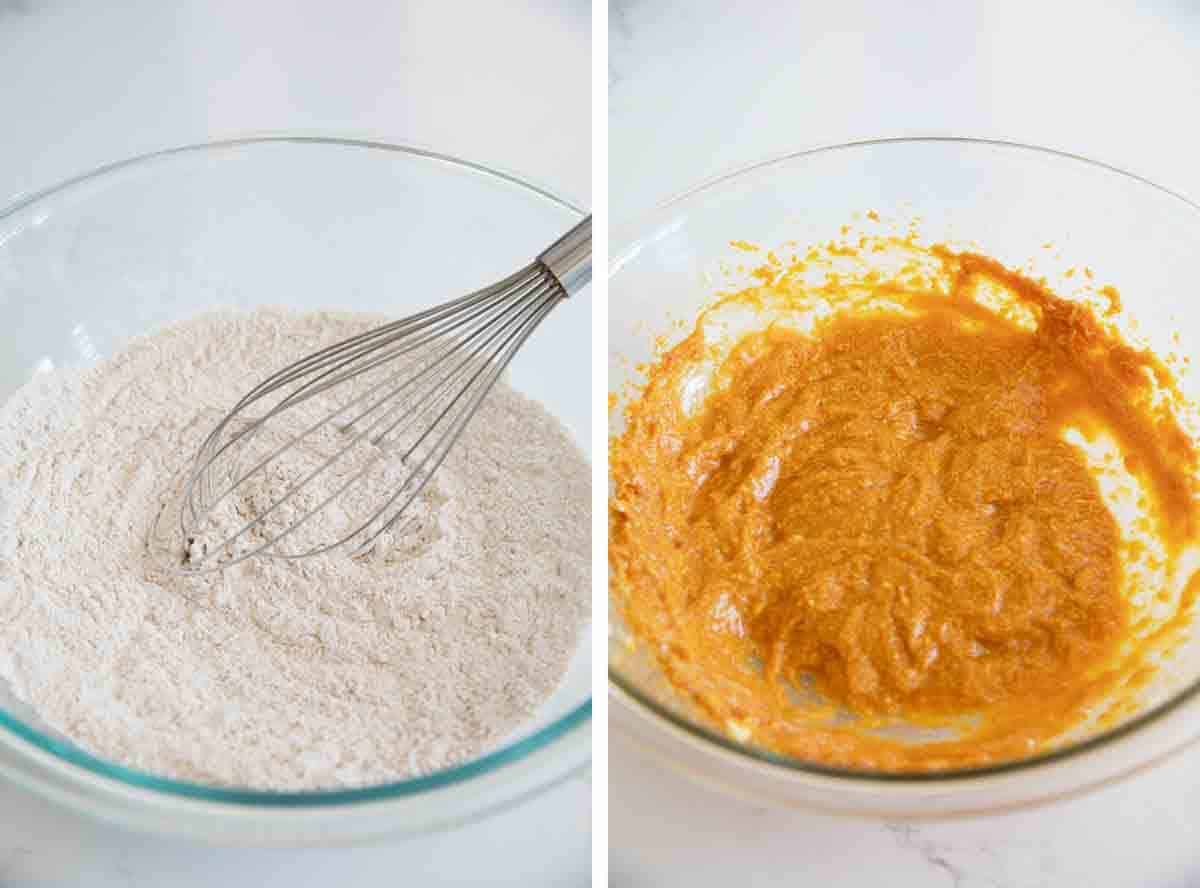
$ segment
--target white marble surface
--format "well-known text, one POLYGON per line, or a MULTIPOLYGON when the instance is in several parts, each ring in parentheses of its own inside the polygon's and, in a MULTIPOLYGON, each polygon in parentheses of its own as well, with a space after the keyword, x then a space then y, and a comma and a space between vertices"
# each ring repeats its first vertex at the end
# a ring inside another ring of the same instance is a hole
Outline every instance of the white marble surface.
MULTIPOLYGON (((332 3, 310 0, 126 0, 115 4, 68 0, 0 0, 0 203, 108 161, 170 145, 272 130, 296 130, 416 142, 521 172, 585 204, 590 201, 590 5, 584 0, 508 0, 504 3, 361 0, 332 3)), ((587 884, 590 867, 590 783, 581 777, 506 815, 453 832, 356 849, 226 850, 127 833, 62 812, 10 786, 0 784, 0 886, 7 888, 134 888, 167 886, 452 885, 574 886, 587 884)))
POLYGON ((368 888, 400 886, 506 886, 510 888, 580 886, 590 885, 590 779, 578 776, 521 807, 453 831, 348 848, 263 849, 210 847, 185 841, 127 832, 71 814, 6 784, 0 784, 0 887, 5 888, 281 888, 340 885, 368 888))
POLYGON ((1026 0, 909 0, 840 0, 836 3, 730 3, 719 0, 612 0, 610 18, 610 201, 614 222, 707 178, 756 159, 801 148, 879 136, 950 134, 1002 138, 1076 151, 1136 171, 1197 197, 1200 193, 1200 122, 1193 110, 1200 106, 1200 6, 1188 0, 1110 0, 1106 3, 1026 0))
MULTIPOLYGON (((610 8, 610 203, 617 222, 715 174, 759 158, 810 146, 883 135, 944 134, 989 136, 1050 145, 1107 160, 1200 199, 1200 15, 1195 3, 929 2, 727 3, 710 0, 617 0, 610 8)), ((1145 775, 1080 799, 1027 813, 922 825, 904 825, 753 808, 700 789, 643 761, 634 750, 614 738, 610 751, 609 829, 612 884, 618 888, 645 888, 683 884, 701 888, 730 885, 947 886, 954 888, 1025 888, 1031 886, 1183 888, 1200 885, 1199 748, 1145 775)))
POLYGON ((1200 822, 1194 805, 1200 790, 1200 750, 1173 760, 1154 771, 1074 800, 1020 813, 919 824, 888 823, 815 814, 803 811, 757 808, 705 790, 648 763, 616 737, 610 745, 610 884, 615 888, 655 888, 679 885, 681 872, 693 888, 829 885, 839 888, 1029 888, 1192 888, 1200 884, 1200 822))

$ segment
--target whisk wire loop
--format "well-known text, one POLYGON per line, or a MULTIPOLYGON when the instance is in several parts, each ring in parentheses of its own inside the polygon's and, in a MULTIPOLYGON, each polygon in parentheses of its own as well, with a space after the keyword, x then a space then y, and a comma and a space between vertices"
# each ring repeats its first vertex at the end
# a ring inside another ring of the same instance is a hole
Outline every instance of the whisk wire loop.
POLYGON ((179 523, 188 549, 181 569, 191 573, 220 570, 257 555, 290 560, 345 548, 353 555, 364 554, 401 519, 445 459, 511 359, 554 306, 590 280, 590 217, 529 265, 493 285, 321 349, 277 371, 247 392, 202 442, 183 489, 179 523), (321 514, 342 516, 345 520, 332 540, 300 540, 302 530, 321 514), (294 451, 308 461, 304 471, 285 473, 278 463, 294 451))

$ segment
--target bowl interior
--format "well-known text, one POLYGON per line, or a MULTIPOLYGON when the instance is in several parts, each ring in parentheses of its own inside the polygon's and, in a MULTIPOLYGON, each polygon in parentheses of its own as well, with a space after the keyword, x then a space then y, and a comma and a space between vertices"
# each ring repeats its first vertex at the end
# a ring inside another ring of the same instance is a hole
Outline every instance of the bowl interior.
MULTIPOLYGON (((521 266, 578 220, 581 211, 549 193, 502 174, 393 147, 331 141, 274 139, 192 148, 130 162, 37 197, 0 216, 0 313, 5 331, 0 346, 0 402, 38 371, 93 363, 119 349, 132 338, 209 309, 280 305, 301 310, 334 309, 375 312, 399 317, 488 284, 521 266)), ((590 451, 590 410, 580 393, 589 391, 590 300, 587 294, 559 305, 515 358, 507 375, 511 385, 540 402, 562 421, 580 448, 590 451)), ((531 754, 590 712, 590 633, 586 631, 559 689, 503 747, 531 754)), ((140 776, 90 757, 47 726, 0 681, 0 727, 17 730, 70 761, 122 780, 140 776)), ((152 782, 158 789, 189 791, 186 783, 152 782)), ((320 793, 277 794, 302 800, 320 793)))
MULTIPOLYGON (((619 397, 610 418, 610 435, 623 429, 620 406, 628 392, 643 378, 637 367, 690 331, 696 315, 719 290, 737 289, 738 267, 753 263, 732 241, 749 242, 767 249, 795 242, 801 247, 840 239, 844 224, 865 233, 893 234, 898 224, 915 226, 921 241, 978 249, 1049 283, 1064 296, 1071 290, 1067 269, 1089 269, 1096 283, 1117 286, 1136 337, 1160 354, 1200 360, 1194 278, 1200 249, 1200 209, 1185 200, 1137 178, 1081 159, 1024 146, 966 140, 932 139, 862 143, 801 154, 753 167, 690 192, 615 235, 610 273, 609 389, 619 397)), ((767 761, 798 769, 862 776, 879 773, 831 769, 736 742, 710 724, 674 693, 651 655, 628 635, 618 613, 610 606, 610 673, 615 682, 641 704, 694 734, 767 761)), ((1062 738, 1056 754, 1120 734, 1195 691, 1200 680, 1200 642, 1184 640, 1120 715, 1062 738)), ((1184 364, 1178 368, 1180 389, 1200 403, 1198 376, 1184 364)), ((913 727, 900 733, 907 742, 929 742, 939 736, 913 727)), ((1148 612, 1149 602, 1134 605, 1148 612)))

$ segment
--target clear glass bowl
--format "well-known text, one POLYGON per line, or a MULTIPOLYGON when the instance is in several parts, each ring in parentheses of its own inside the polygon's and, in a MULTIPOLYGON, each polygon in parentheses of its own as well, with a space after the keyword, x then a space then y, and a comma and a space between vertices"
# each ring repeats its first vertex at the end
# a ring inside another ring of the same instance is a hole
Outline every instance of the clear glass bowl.
MULTIPOLYGON (((838 238, 841 226, 873 209, 885 219, 917 219, 923 241, 976 244, 1005 263, 1049 275, 1072 265, 1091 267, 1097 282, 1118 286, 1128 313, 1156 352, 1188 355, 1200 365, 1200 305, 1195 296, 1200 262, 1200 206, 1141 178, 1083 158, 1023 145, 969 139, 931 138, 875 140, 802 152, 755 165, 706 183, 613 233, 609 301, 609 389, 617 393, 639 378, 636 366, 653 356, 656 337, 677 342, 728 269, 748 260, 729 244, 736 239, 768 247, 794 240, 802 246, 838 238)), ((1034 758, 955 772, 904 774, 844 770, 784 756, 737 741, 711 727, 678 698, 642 645, 632 645, 619 616, 609 607, 611 726, 671 766, 755 801, 891 816, 937 816, 1018 806, 1072 794, 1152 764, 1200 736, 1200 642, 1185 643, 1138 697, 1136 708, 1119 725, 1034 758)), ((1193 399, 1200 393, 1194 372, 1180 382, 1193 399)), ((621 428, 619 412, 612 413, 610 434, 621 428)))
MULTIPOLYGON (((497 280, 529 260, 582 216, 579 207, 541 187, 477 164, 402 146, 320 138, 273 137, 191 146, 113 164, 26 198, 0 212, 0 402, 42 365, 77 366, 112 353, 130 338, 215 306, 250 308, 264 304, 404 314, 497 280)), ((516 803, 586 767, 591 757, 590 632, 585 631, 559 691, 503 746, 466 764, 406 781, 343 791, 270 793, 183 782, 139 772, 90 755, 45 725, 0 682, 0 774, 86 812, 138 827, 225 841, 266 842, 344 841, 451 826, 516 803)), ((590 450, 589 378, 590 298, 560 304, 510 365, 509 381, 560 417, 582 449, 590 450)))

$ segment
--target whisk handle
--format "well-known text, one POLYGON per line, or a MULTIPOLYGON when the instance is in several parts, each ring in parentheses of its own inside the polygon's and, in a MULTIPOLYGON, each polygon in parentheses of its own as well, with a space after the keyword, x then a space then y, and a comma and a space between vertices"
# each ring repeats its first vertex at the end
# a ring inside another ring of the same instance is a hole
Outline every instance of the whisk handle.
POLYGON ((555 242, 538 256, 538 261, 550 271, 569 295, 573 295, 583 289, 591 281, 592 231, 592 217, 589 215, 555 242))

